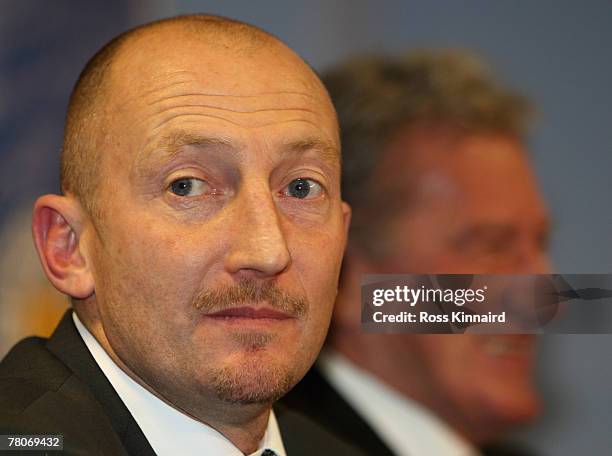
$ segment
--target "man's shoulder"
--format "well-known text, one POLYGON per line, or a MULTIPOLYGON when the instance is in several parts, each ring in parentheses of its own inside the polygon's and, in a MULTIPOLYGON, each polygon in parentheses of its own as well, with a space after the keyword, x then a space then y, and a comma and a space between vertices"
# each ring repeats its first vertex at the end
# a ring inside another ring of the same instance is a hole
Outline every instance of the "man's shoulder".
POLYGON ((100 405, 93 396, 87 385, 76 376, 72 370, 48 348, 48 339, 32 337, 23 340, 13 347, 0 363, 0 434, 39 434, 46 435, 55 434, 64 436, 65 448, 70 454, 111 454, 107 449, 112 447, 116 454, 124 454, 116 439, 109 437, 114 433, 111 424, 100 405))
POLYGON ((14 425, 29 423, 35 428, 37 423, 56 428, 57 423, 76 418, 81 412, 83 402, 90 406, 91 398, 85 386, 73 374, 67 366, 46 348, 47 339, 32 337, 23 340, 13 347, 0 364, 0 426, 3 430, 14 425), (59 414, 65 417, 60 421, 47 419, 43 417, 51 417, 59 414))
POLYGON ((0 409, 6 412, 24 412, 46 394, 51 391, 57 391, 71 375, 69 369, 46 348, 47 339, 36 337, 31 337, 23 340, 14 346, 0 363, 0 409))

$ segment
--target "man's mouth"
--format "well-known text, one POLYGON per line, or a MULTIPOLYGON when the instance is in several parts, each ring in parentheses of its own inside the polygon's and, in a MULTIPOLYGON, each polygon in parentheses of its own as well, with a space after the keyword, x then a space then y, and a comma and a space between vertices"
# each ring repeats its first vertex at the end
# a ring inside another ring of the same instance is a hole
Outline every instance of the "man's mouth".
POLYGON ((265 320, 286 320, 294 317, 284 312, 268 307, 261 307, 257 308, 248 306, 243 306, 241 307, 234 307, 207 314, 206 316, 217 319, 242 319, 265 320))

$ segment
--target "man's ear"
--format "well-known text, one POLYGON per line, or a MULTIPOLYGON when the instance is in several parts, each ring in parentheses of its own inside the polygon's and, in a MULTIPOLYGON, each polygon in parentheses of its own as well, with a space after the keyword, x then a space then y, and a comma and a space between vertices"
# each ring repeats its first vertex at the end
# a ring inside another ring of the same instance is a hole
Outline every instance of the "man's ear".
POLYGON ((45 195, 38 199, 34 205, 32 227, 34 242, 45 273, 52 284, 60 291, 74 298, 81 299, 89 297, 94 291, 94 282, 91 269, 81 237, 86 219, 86 213, 76 199, 69 196, 45 195))

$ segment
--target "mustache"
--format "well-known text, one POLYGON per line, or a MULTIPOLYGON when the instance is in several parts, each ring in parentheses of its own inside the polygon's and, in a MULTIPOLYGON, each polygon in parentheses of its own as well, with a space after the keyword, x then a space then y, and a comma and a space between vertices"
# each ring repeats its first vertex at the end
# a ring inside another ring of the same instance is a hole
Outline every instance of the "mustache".
POLYGON ((270 282, 262 284, 252 280, 244 280, 232 285, 212 290, 204 290, 195 297, 192 304, 194 308, 206 314, 221 311, 232 308, 237 307, 241 304, 250 304, 265 303, 273 309, 284 313, 295 318, 303 317, 308 312, 308 301, 302 296, 287 292, 278 287, 275 283, 270 282))

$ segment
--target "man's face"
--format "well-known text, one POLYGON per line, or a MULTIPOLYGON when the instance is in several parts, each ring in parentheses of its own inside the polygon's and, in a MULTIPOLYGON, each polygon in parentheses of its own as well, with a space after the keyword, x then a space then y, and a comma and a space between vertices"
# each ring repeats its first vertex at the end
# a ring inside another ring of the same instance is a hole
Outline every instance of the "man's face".
MULTIPOLYGON (((416 192, 407 207, 396 216, 385 233, 394 252, 376 265, 377 272, 385 273, 478 273, 501 274, 548 273, 547 242, 549 227, 548 216, 525 153, 520 143, 503 135, 488 134, 457 136, 454 132, 417 130, 398 135, 391 145, 381 168, 390 182, 407 182, 407 193, 416 192), (404 159, 401 150, 415 151, 408 159, 404 159)), ((397 346, 397 356, 401 359, 409 355, 412 362, 405 370, 419 385, 423 400, 450 419, 461 420, 460 426, 478 428, 485 434, 504 428, 510 423, 528 419, 537 411, 538 401, 532 382, 534 338, 530 336, 443 335, 413 336, 402 335, 397 346)))
POLYGON ((339 149, 334 111, 324 92, 302 62, 280 45, 234 55, 221 46, 216 49, 185 36, 147 35, 146 47, 135 45, 121 53, 112 73, 112 92, 107 114, 111 119, 100 164, 99 210, 87 239, 93 260, 96 306, 105 335, 116 356, 145 383, 174 404, 190 413, 204 403, 270 403, 286 392, 303 375, 316 357, 328 328, 344 245, 348 210, 339 197, 339 149))

